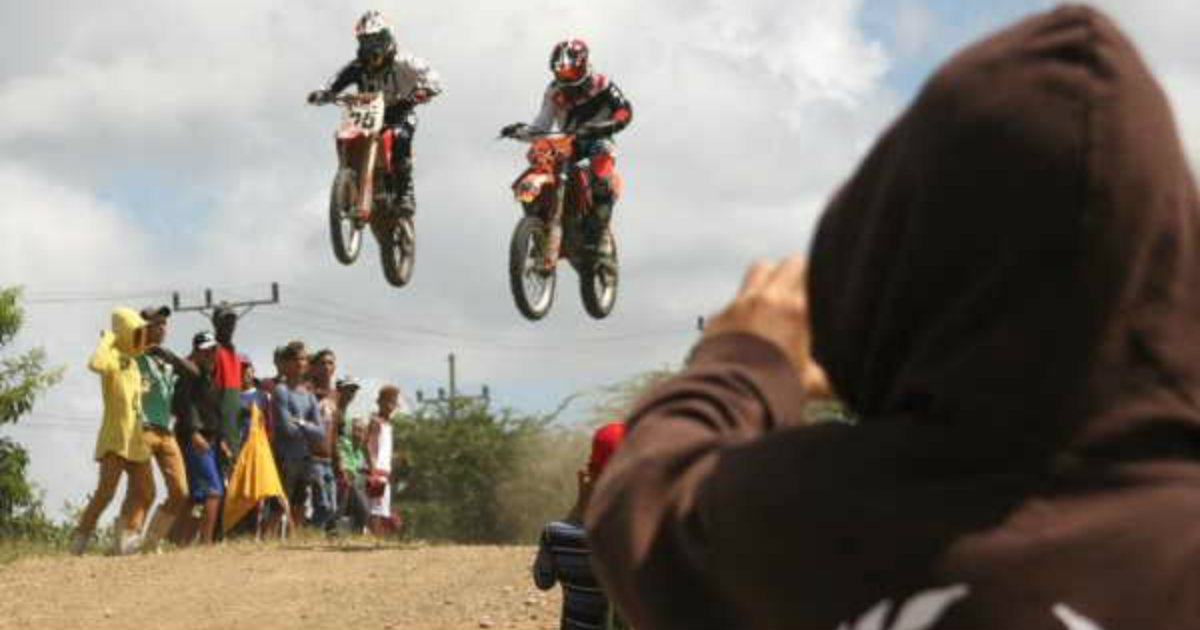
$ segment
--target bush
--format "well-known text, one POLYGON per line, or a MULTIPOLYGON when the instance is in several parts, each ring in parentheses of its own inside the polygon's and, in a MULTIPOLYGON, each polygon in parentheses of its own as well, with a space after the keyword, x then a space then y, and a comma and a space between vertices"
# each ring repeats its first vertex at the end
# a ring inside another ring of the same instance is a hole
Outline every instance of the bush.
POLYGON ((666 365, 598 390, 598 400, 585 420, 577 425, 563 425, 554 419, 577 395, 568 398, 556 411, 543 415, 519 414, 511 410, 493 410, 485 401, 461 400, 452 411, 446 402, 430 402, 395 425, 395 470, 403 483, 396 483, 395 498, 406 524, 405 536, 421 539, 476 543, 535 543, 546 522, 563 518, 577 499, 576 471, 586 465, 592 431, 603 423, 626 417, 635 401, 646 391, 676 372, 666 365))
POLYGON ((50 520, 44 513, 41 497, 26 478, 26 471, 29 461, 27 452, 19 445, 7 438, 0 438, 0 539, 13 539, 57 543, 64 538, 63 528, 50 520))
MULTIPOLYGON (((17 443, 7 438, 0 438, 0 538, 41 539, 57 535, 58 530, 44 515, 40 498, 26 477, 29 460, 27 452, 17 443)), ((61 378, 62 369, 47 369, 44 354, 40 349, 33 349, 24 354, 0 359, 0 425, 14 423, 32 410, 37 397, 61 378)), ((16 288, 0 289, 0 347, 9 344, 17 334, 23 322, 23 313, 16 303, 20 293, 16 288)))
POLYGON ((574 470, 582 461, 587 441, 580 430, 552 426, 552 417, 520 415, 510 410, 493 411, 486 402, 460 401, 452 411, 446 403, 428 404, 395 425, 395 470, 403 484, 397 484, 396 500, 406 524, 406 535, 413 538, 475 543, 533 542, 545 521, 561 518, 574 499, 574 470))

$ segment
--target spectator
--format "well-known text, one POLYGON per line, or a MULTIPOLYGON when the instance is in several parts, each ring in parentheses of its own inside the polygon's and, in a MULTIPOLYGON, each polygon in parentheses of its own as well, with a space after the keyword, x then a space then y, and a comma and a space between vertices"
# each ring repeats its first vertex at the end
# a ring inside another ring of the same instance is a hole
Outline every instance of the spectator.
POLYGON ((326 434, 319 420, 316 398, 304 382, 307 365, 307 355, 303 342, 293 341, 285 346, 281 356, 283 381, 277 382, 272 396, 275 426, 275 452, 279 465, 284 489, 292 510, 292 523, 303 523, 307 489, 310 483, 310 443, 323 439, 326 434))
POLYGON ((533 579, 538 588, 549 591, 557 582, 563 586, 563 603, 560 625, 561 630, 583 630, 621 626, 591 568, 589 546, 583 524, 583 518, 594 484, 624 435, 624 423, 614 422, 603 426, 594 433, 591 454, 587 468, 577 471, 578 494, 575 504, 564 520, 548 523, 542 533, 533 569, 533 579))
POLYGON ((193 516, 182 530, 181 538, 177 542, 188 545, 195 537, 198 530, 200 542, 206 544, 212 542, 220 509, 220 502, 224 492, 224 479, 219 470, 217 452, 221 445, 225 444, 219 401, 211 379, 217 343, 211 332, 203 331, 194 335, 189 359, 198 369, 198 373, 180 372, 173 399, 176 416, 176 437, 184 458, 191 502, 201 510, 197 518, 193 516))
POLYGON ((369 471, 366 481, 366 492, 368 499, 370 517, 369 528, 376 537, 384 537, 395 527, 391 510, 391 490, 390 477, 392 468, 393 448, 393 424, 398 421, 397 415, 400 404, 400 389, 393 385, 386 385, 380 388, 377 399, 377 410, 370 418, 368 426, 367 447, 367 463, 369 471))
POLYGON ((312 525, 323 528, 329 534, 335 534, 338 516, 337 473, 338 467, 337 428, 339 412, 338 404, 339 392, 334 389, 331 382, 336 368, 336 361, 333 351, 324 349, 314 355, 314 362, 309 371, 309 379, 314 394, 318 401, 318 415, 322 429, 321 437, 312 439, 309 446, 310 454, 309 478, 311 483, 313 503, 312 525))
POLYGON ((1020 22, 958 53, 926 83, 913 105, 883 135, 825 211, 813 242, 806 292, 804 262, 752 266, 737 298, 711 322, 685 371, 642 400, 630 421, 628 437, 598 485, 586 518, 602 582, 636 627, 1180 628, 1197 626, 1200 608, 1195 582, 1200 464, 1200 200, 1166 98, 1133 47, 1107 18, 1089 7, 1069 5, 1020 22), (818 374, 808 348, 811 312, 813 354, 859 422, 807 425, 804 409, 818 374))
MULTIPOLYGON (((189 379, 199 377, 199 368, 191 361, 179 357, 162 345, 166 335, 168 320, 172 310, 165 306, 143 308, 141 316, 147 323, 147 342, 150 348, 136 359, 142 378, 142 434, 144 441, 158 465, 168 497, 159 507, 147 528, 143 549, 157 551, 161 540, 166 536, 176 521, 189 507, 189 493, 184 458, 174 434, 172 403, 178 374, 186 374, 189 379)), ((153 484, 149 500, 153 503, 153 484)))
MULTIPOLYGON (((271 416, 272 408, 269 393, 260 386, 253 363, 247 355, 238 353, 242 382, 242 389, 240 395, 241 406, 238 429, 242 437, 240 450, 233 456, 235 473, 242 459, 241 452, 247 445, 254 420, 254 409, 258 410, 258 415, 265 438, 265 450, 270 456, 274 477, 278 479, 278 466, 275 462, 271 445, 272 429, 271 416)), ((264 521, 268 516, 267 505, 282 506, 276 497, 268 497, 258 502, 251 511, 252 518, 240 518, 238 509, 231 510, 229 502, 235 491, 233 480, 234 473, 231 473, 225 497, 226 504, 221 512, 225 535, 252 533, 259 537, 264 527, 264 521), (232 514, 239 518, 240 523, 231 523, 224 520, 232 514)), ((255 470, 254 474, 243 473, 254 491, 262 490, 258 486, 265 479, 269 479, 273 474, 260 470, 265 467, 257 451, 248 464, 255 470)), ((244 500, 244 495, 252 493, 239 486, 239 501, 244 500)))
POLYGON ((269 378, 261 379, 259 383, 259 388, 269 394, 274 391, 275 384, 282 381, 283 365, 283 357, 285 350, 285 346, 277 346, 273 352, 273 364, 275 371, 275 375, 269 378))
POLYGON ((240 528, 244 531, 253 530, 257 539, 262 537, 264 508, 270 500, 282 508, 279 514, 288 513, 288 504, 275 461, 263 423, 263 415, 257 403, 253 401, 250 406, 250 416, 244 441, 228 483, 222 515, 222 520, 227 535, 240 528))
POLYGON ((146 349, 147 335, 144 320, 132 309, 121 307, 112 312, 112 328, 103 332, 99 343, 87 367, 100 376, 104 407, 104 414, 95 449, 95 458, 100 467, 98 484, 76 527, 70 547, 71 554, 80 555, 85 551, 101 514, 114 497, 122 472, 128 477, 126 496, 114 527, 114 552, 121 553, 129 551, 135 541, 127 533, 139 531, 146 507, 153 501, 153 478, 149 463, 150 451, 143 440, 141 428, 141 376, 135 357, 146 349))
POLYGON ((368 422, 365 418, 357 417, 350 421, 349 435, 341 447, 341 461, 346 478, 345 483, 347 488, 346 499, 343 510, 350 518, 353 531, 358 534, 364 533, 367 529, 370 517, 370 501, 366 493, 366 480, 369 473, 367 447, 368 422))
POLYGON ((311 357, 307 377, 311 384, 312 391, 319 401, 330 400, 335 393, 334 382, 334 377, 336 370, 336 356, 331 349, 325 348, 318 351, 311 357))
POLYGON ((241 408, 239 423, 239 430, 243 436, 248 434, 251 419, 250 406, 256 405, 263 417, 264 429, 269 439, 272 435, 272 428, 270 418, 271 405, 269 393, 261 387, 253 364, 247 355, 241 354, 239 358, 242 380, 242 384, 240 396, 241 408))
MULTIPOLYGON (((277 383, 283 382, 283 358, 285 351, 285 346, 278 346, 274 349, 272 357, 275 375, 269 378, 261 379, 258 384, 257 388, 263 395, 268 405, 263 411, 265 428, 268 435, 271 450, 276 463, 276 469, 280 476, 281 485, 284 481, 281 459, 276 449, 277 443, 275 428, 275 407, 273 395, 277 383)), ((277 508, 276 502, 268 501, 265 506, 260 506, 260 510, 266 507, 267 513, 262 515, 265 522, 259 526, 259 531, 275 532, 280 531, 280 521, 284 513, 291 515, 291 508, 281 512, 277 508)))
POLYGON ((356 534, 362 534, 369 518, 369 512, 364 483, 366 424, 360 418, 351 422, 349 416, 349 408, 361 386, 350 375, 337 380, 337 407, 334 418, 337 429, 338 469, 337 468, 339 507, 338 513, 349 516, 353 530, 356 534))
POLYGON ((236 312, 229 305, 222 303, 213 312, 212 319, 217 345, 214 356, 213 385, 217 391, 222 426, 221 431, 227 445, 220 450, 219 462, 222 473, 228 477, 234 462, 234 454, 239 451, 243 437, 239 429, 241 413, 241 392, 242 384, 241 365, 233 341, 238 319, 236 312))

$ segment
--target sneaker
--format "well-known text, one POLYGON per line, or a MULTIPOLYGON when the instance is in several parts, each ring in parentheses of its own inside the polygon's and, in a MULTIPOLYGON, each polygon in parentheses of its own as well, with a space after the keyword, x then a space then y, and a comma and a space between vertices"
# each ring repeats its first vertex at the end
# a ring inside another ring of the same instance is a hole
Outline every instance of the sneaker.
POLYGON ((129 555, 139 550, 142 545, 142 537, 137 534, 125 534, 116 549, 117 555, 129 555))
POLYGON ((82 555, 86 550, 90 541, 90 535, 76 533, 73 537, 69 546, 69 551, 71 555, 78 556, 82 555))

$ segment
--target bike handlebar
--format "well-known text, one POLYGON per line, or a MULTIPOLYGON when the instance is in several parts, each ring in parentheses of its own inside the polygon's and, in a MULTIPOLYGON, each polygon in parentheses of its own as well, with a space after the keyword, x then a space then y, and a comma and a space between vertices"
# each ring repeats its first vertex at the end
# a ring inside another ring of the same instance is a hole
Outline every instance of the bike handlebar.
POLYGON ((515 135, 505 135, 501 134, 497 139, 510 139, 518 141, 528 141, 540 138, 573 138, 577 134, 559 131, 542 131, 538 132, 522 132, 520 136, 515 135))
MULTIPOLYGON (((368 102, 374 98, 379 92, 367 92, 359 93, 355 92, 332 95, 328 99, 311 102, 312 105, 319 106, 332 104, 343 105, 351 105, 357 103, 368 102)), ((407 98, 399 100, 395 105, 405 107, 414 108, 421 103, 411 98, 407 98)))
POLYGON ((353 93, 346 93, 335 95, 326 102, 340 105, 349 104, 364 103, 373 100, 379 94, 376 92, 364 92, 360 93, 357 92, 353 93))

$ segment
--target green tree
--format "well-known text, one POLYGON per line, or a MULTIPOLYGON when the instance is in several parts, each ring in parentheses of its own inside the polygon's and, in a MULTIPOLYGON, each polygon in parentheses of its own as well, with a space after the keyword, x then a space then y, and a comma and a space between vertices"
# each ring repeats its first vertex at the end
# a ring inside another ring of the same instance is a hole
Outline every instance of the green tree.
MULTIPOLYGON (((29 463, 28 454, 22 446, 9 438, 0 436, 0 536, 29 535, 46 523, 41 507, 40 498, 26 476, 29 463)), ((38 347, 23 354, 0 358, 0 425, 14 423, 32 410, 37 397, 61 378, 62 370, 46 368, 45 353, 38 347)), ((21 292, 18 288, 0 289, 0 349, 11 343, 23 323, 23 313, 17 302, 21 292)))
POLYGON ((403 489, 397 495, 408 531, 414 538, 451 540, 463 542, 502 542, 516 539, 515 527, 504 518, 503 498, 498 489, 510 478, 522 456, 523 446, 546 428, 547 420, 534 416, 518 415, 508 409, 496 411, 485 401, 458 401, 452 411, 446 403, 427 403, 395 426, 396 469, 403 482, 403 489))
POLYGON ((580 422, 563 423, 558 417, 572 401, 586 394, 572 395, 547 414, 522 414, 509 410, 496 410, 483 400, 459 401, 452 414, 446 402, 430 402, 396 423, 394 433, 396 460, 393 467, 402 482, 396 484, 395 497, 406 523, 406 535, 417 539, 491 543, 534 542, 546 522, 563 518, 577 499, 576 471, 586 466, 593 429, 616 418, 626 418, 637 399, 654 386, 677 372, 665 367, 636 375, 595 392, 596 402, 580 422))

